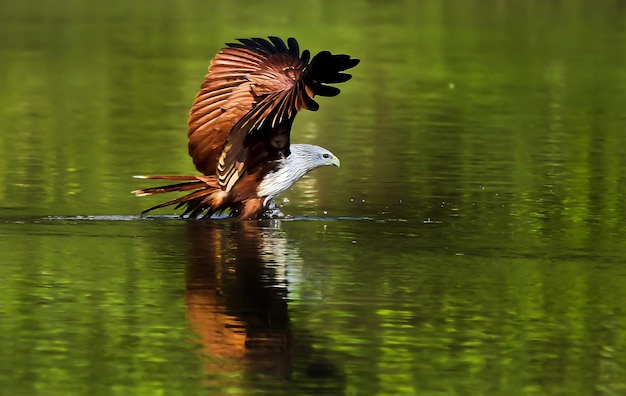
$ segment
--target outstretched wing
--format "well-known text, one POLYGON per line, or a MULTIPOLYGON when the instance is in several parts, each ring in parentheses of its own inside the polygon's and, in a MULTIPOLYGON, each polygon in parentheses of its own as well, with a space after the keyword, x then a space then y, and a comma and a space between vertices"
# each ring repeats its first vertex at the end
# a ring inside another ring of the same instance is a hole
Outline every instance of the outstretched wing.
POLYGON ((357 65, 360 61, 345 55, 334 55, 327 51, 320 52, 310 61, 310 53, 306 49, 301 55, 296 39, 290 38, 286 43, 277 37, 269 37, 269 41, 261 38, 239 39, 240 43, 229 43, 212 61, 207 74, 190 112, 189 125, 189 152, 197 169, 206 175, 217 175, 221 188, 228 192, 244 172, 252 172, 278 158, 289 155, 289 135, 296 113, 301 109, 317 110, 319 106, 313 99, 314 95, 333 96, 339 94, 339 89, 324 84, 348 81, 352 76, 341 72, 357 65))

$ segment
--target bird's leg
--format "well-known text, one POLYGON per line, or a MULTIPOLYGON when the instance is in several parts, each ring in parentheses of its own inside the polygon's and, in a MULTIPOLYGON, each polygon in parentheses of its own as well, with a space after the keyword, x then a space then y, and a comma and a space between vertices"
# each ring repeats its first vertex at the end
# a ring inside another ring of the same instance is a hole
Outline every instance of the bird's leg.
POLYGON ((262 217, 265 218, 281 218, 285 217, 281 210, 277 207, 274 199, 271 199, 267 204, 263 213, 262 217))

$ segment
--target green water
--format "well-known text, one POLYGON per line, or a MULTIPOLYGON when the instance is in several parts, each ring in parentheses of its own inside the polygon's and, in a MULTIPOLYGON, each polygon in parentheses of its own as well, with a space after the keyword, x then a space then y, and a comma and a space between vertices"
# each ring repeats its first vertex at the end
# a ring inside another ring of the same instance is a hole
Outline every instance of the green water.
POLYGON ((626 9, 621 1, 452 1, 360 2, 316 1, 271 3, 176 1, 38 1, 0 3, 0 395, 302 395, 626 395, 626 9), (292 219, 271 222, 183 221, 166 209, 142 221, 137 214, 160 198, 135 198, 128 192, 147 185, 134 174, 191 174, 195 171, 186 153, 186 115, 211 58, 227 40, 265 35, 295 36, 304 48, 348 53, 362 60, 338 98, 320 98, 321 111, 298 115, 291 140, 326 146, 342 160, 342 167, 316 170, 285 194, 282 209, 292 219))

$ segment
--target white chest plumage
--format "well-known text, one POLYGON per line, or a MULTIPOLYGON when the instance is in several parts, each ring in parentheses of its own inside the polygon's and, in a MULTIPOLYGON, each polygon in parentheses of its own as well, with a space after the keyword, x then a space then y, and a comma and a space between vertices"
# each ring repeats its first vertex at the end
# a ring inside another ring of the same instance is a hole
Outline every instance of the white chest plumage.
POLYGON ((288 189, 303 176, 310 171, 316 168, 327 165, 332 165, 339 166, 339 160, 329 151, 319 146, 304 144, 292 144, 290 147, 291 154, 282 160, 282 165, 275 171, 267 174, 260 183, 257 189, 258 196, 266 198, 264 202, 266 204, 288 189))

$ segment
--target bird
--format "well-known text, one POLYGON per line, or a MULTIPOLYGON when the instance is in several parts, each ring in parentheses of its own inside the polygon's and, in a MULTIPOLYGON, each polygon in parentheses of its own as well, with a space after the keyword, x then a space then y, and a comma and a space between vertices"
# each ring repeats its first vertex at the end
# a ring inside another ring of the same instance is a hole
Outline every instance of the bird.
POLYGON ((133 176, 137 178, 175 181, 175 184, 136 190, 132 192, 137 196, 148 196, 170 192, 190 192, 185 195, 141 211, 141 217, 154 210, 172 205, 183 209, 182 217, 192 219, 222 214, 242 221, 284 216, 276 204, 275 199, 311 170, 327 165, 339 167, 341 161, 330 151, 317 145, 289 143, 292 126, 297 113, 303 109, 317 111, 320 105, 314 100, 315 96, 330 97, 338 95, 341 91, 332 84, 349 81, 353 75, 344 72, 359 64, 360 60, 345 54, 334 54, 327 50, 321 51, 312 57, 309 50, 301 51, 296 39, 288 37, 287 42, 275 35, 267 38, 244 38, 228 44, 212 59, 204 80, 190 110, 188 122, 188 152, 200 176, 133 176))

